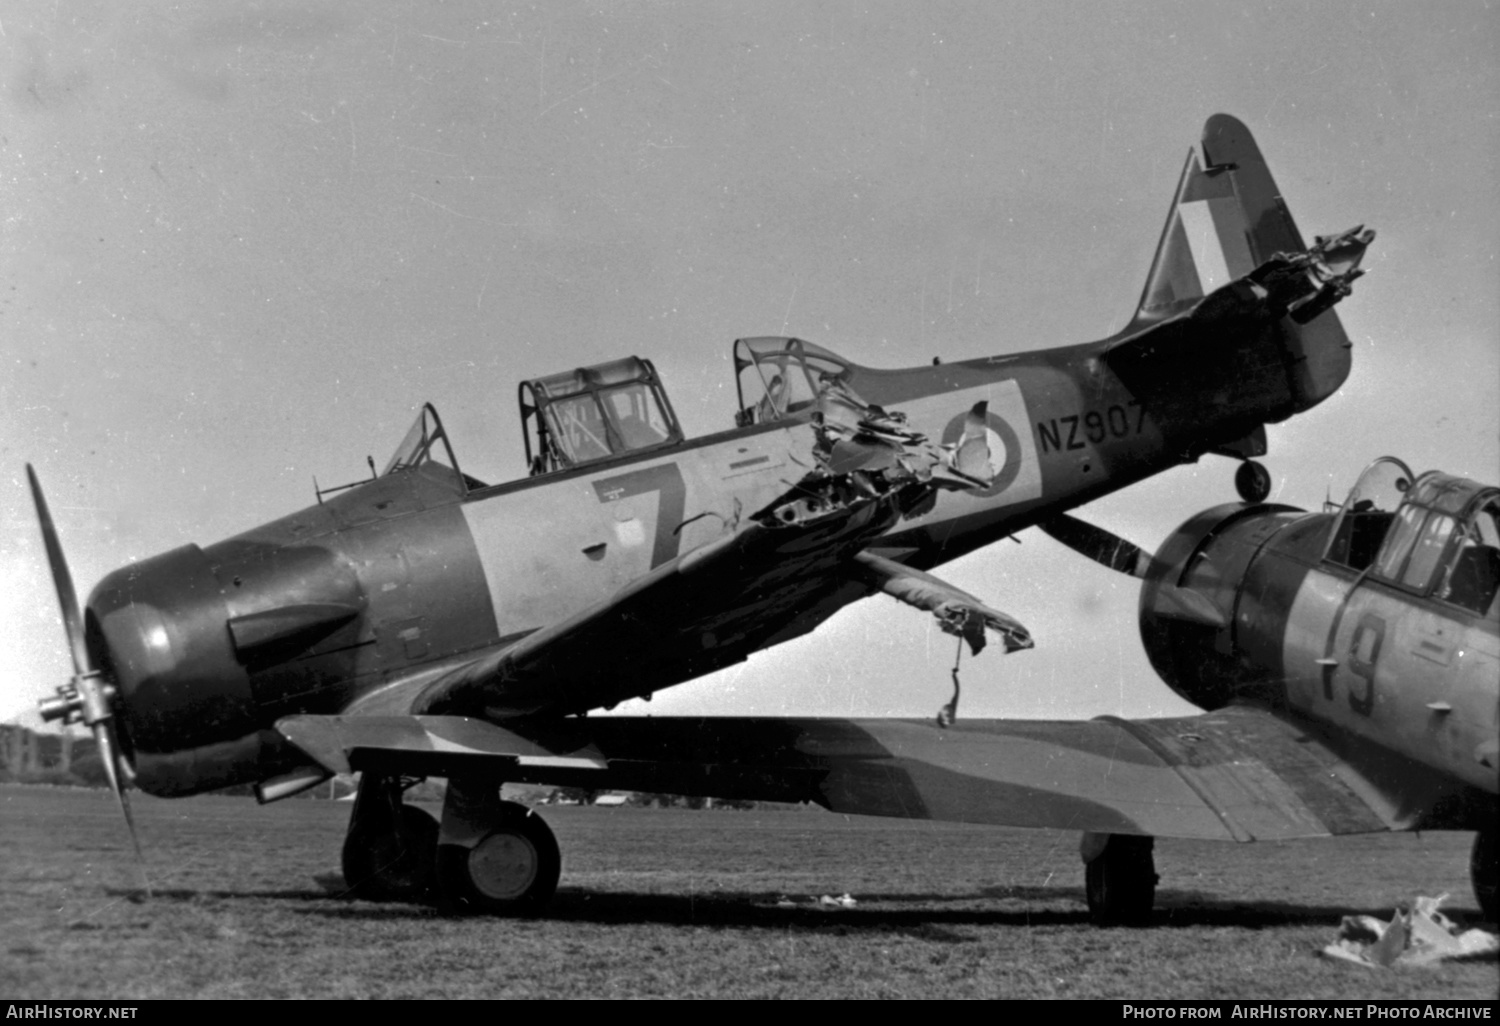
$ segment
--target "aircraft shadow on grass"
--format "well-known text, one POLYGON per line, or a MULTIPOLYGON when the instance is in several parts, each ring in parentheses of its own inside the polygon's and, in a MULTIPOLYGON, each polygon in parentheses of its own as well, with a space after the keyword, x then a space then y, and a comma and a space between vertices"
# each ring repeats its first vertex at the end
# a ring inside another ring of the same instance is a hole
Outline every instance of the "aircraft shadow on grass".
MULTIPOLYGON (((552 921, 603 924, 641 924, 784 928, 791 925, 841 929, 849 932, 888 931, 911 934, 925 940, 963 942, 974 938, 943 929, 958 926, 1086 926, 1090 921, 1083 887, 984 886, 970 894, 905 892, 864 894, 853 908, 819 906, 806 896, 788 898, 774 891, 722 891, 691 895, 636 892, 596 892, 566 888, 559 890, 547 918, 552 921), (951 906, 1004 900, 1028 903, 1032 908, 956 908, 951 906), (1076 903, 1076 909, 1057 909, 1058 902, 1076 903)), ((1152 927, 1159 929, 1203 927, 1257 929, 1306 925, 1335 928, 1344 916, 1360 914, 1386 919, 1392 913, 1389 907, 1352 908, 1345 906, 1267 901, 1248 902, 1228 900, 1195 890, 1160 890, 1152 927)), ((432 906, 413 904, 404 910, 398 905, 352 900, 331 875, 318 880, 322 887, 268 891, 178 888, 154 891, 154 900, 167 902, 236 901, 284 901, 298 904, 301 915, 344 920, 429 919, 440 912, 432 906)), ((1480 918, 1476 908, 1456 907, 1448 911, 1461 922, 1480 918)), ((119 888, 106 890, 113 897, 134 899, 139 892, 119 888)))

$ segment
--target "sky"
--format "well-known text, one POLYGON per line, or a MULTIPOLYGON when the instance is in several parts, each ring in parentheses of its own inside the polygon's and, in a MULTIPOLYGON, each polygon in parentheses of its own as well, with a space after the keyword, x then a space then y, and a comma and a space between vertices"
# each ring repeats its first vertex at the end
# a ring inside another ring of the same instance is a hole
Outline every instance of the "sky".
MULTIPOLYGON (((493 483, 524 475, 515 393, 519 380, 634 354, 654 360, 690 437, 730 427, 736 399, 729 350, 734 337, 792 333, 867 366, 899 368, 1101 339, 1124 324, 1137 301, 1184 156, 1213 112, 1232 113, 1251 127, 1305 236, 1367 224, 1379 232, 1353 296, 1337 309, 1354 344, 1352 377, 1325 405, 1269 431, 1274 500, 1316 510, 1381 454, 1491 482, 1500 481, 1500 175, 1500 17, 1483 3, 446 3, 0 3, 0 721, 38 722, 29 709, 69 676, 69 662, 23 469, 36 464, 81 596, 110 569, 191 541, 204 546, 314 502, 313 487, 357 479, 390 454, 423 400, 437 404, 465 471, 493 483)), ((964 660, 962 716, 1176 715, 1193 711, 1156 679, 1139 648, 1135 582, 1103 571, 1031 529, 938 571, 1029 626, 1036 650, 964 660)), ((925 615, 878 596, 843 612, 812 635, 621 710, 667 714, 932 716, 949 696, 954 643, 925 615)), ((1197 510, 1233 499, 1233 461, 1209 456, 1084 508, 1083 516, 1152 548, 1197 510)))

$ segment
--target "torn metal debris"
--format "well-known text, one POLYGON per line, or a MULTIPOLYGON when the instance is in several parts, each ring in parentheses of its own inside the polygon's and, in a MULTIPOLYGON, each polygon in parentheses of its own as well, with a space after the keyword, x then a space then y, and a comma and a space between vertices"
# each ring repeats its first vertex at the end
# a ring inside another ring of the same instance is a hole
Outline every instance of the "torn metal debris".
POLYGON ((1352 282, 1366 273, 1358 267, 1368 247, 1375 239, 1375 232, 1360 225, 1336 235, 1316 238, 1314 245, 1305 251, 1294 253, 1278 253, 1248 276, 1249 280, 1265 290, 1267 303, 1278 312, 1288 312, 1296 323, 1304 325, 1352 293, 1352 282))
POLYGON ((858 901, 847 892, 840 896, 834 896, 825 894, 820 896, 810 896, 801 900, 782 895, 775 903, 775 907, 786 908, 809 907, 820 910, 848 909, 857 906, 858 901))
POLYGON ((975 596, 931 574, 909 567, 870 551, 856 554, 855 560, 864 570, 867 581, 887 594, 912 607, 931 612, 944 632, 964 639, 975 656, 986 646, 985 628, 993 630, 1001 637, 1007 653, 1034 647, 1034 642, 1026 628, 1012 617, 987 605, 975 596))
POLYGON ((937 444, 908 426, 905 415, 864 401, 841 381, 825 380, 810 418, 813 431, 810 469, 786 492, 750 518, 766 526, 804 526, 871 500, 894 500, 905 515, 936 489, 986 488, 994 477, 985 428, 986 402, 980 401, 967 413, 964 435, 952 445, 937 444))
POLYGON ((1463 930, 1438 909, 1449 896, 1445 893, 1435 898, 1416 896, 1408 908, 1397 908, 1390 923, 1365 915, 1343 917, 1338 941, 1321 949, 1324 955, 1368 966, 1387 968, 1399 965, 1427 966, 1455 958, 1477 958, 1500 953, 1500 936, 1478 928, 1463 930))

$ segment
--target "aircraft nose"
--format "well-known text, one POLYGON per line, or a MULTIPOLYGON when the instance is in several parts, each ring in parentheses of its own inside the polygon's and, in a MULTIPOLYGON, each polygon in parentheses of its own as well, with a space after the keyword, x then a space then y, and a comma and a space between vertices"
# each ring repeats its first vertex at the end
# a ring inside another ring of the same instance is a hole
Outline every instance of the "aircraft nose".
POLYGON ((127 745, 133 750, 162 752, 194 747, 239 735, 254 718, 255 709, 247 672, 236 656, 227 626, 227 606, 211 566, 198 545, 188 545, 121 569, 105 577, 94 590, 87 604, 86 627, 91 656, 116 686, 116 703, 127 745))

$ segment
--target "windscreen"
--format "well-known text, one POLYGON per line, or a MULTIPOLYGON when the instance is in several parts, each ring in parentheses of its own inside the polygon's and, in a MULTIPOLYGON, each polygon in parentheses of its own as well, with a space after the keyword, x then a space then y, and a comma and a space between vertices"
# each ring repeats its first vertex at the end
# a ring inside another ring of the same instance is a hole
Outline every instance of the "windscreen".
POLYGON ((423 406, 417 417, 383 470, 382 475, 420 466, 429 462, 439 464, 457 473, 458 468, 440 420, 433 406, 429 403, 423 406))
POLYGON ((1351 490, 1341 510, 1325 557, 1330 561, 1359 571, 1369 567, 1382 545, 1395 517, 1396 512, 1413 483, 1413 475, 1403 462, 1391 457, 1382 457, 1368 467, 1351 490))

